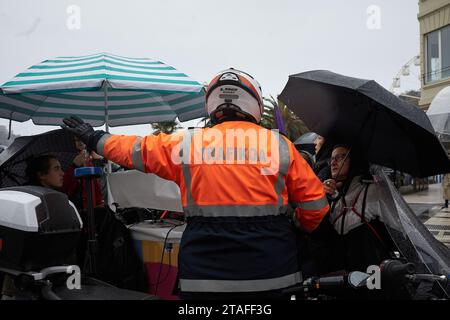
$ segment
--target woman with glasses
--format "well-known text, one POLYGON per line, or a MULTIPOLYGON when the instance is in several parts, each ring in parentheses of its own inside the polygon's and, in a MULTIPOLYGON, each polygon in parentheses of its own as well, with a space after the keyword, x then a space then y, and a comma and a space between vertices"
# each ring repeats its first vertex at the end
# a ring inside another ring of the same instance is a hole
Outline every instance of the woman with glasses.
POLYGON ((394 245, 381 218, 379 202, 380 201, 379 186, 373 182, 369 170, 369 165, 359 153, 345 145, 337 145, 333 147, 329 164, 332 177, 322 182, 330 203, 330 211, 327 218, 329 230, 320 234, 319 241, 326 246, 317 250, 319 260, 318 264, 324 273, 332 272, 340 270, 352 271, 357 270, 365 272, 369 265, 378 265, 384 260, 391 257, 391 253, 395 250, 394 245))

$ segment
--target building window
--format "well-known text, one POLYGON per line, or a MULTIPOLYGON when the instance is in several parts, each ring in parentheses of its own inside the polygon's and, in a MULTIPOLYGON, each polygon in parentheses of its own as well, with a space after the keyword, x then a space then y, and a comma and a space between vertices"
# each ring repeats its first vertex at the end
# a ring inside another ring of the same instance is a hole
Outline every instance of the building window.
POLYGON ((427 83, 443 79, 450 78, 450 25, 440 29, 432 32, 426 35, 426 70, 425 79, 426 83, 427 83))

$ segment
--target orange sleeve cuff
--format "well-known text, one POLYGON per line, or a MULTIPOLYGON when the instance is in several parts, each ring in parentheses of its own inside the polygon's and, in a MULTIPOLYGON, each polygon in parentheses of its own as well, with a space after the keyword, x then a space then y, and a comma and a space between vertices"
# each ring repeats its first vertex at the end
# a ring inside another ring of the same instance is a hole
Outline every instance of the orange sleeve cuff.
POLYGON ((329 205, 325 205, 327 206, 319 210, 307 210, 299 208, 295 208, 295 216, 299 222, 302 229, 308 232, 311 232, 315 230, 319 225, 329 210, 329 205))

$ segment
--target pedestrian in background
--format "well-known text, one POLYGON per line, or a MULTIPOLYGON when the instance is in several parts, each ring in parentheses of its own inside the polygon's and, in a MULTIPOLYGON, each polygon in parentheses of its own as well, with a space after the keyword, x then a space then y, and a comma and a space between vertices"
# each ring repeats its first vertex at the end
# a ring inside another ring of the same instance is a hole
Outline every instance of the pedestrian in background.
POLYGON ((442 208, 448 209, 448 206, 450 198, 450 173, 446 173, 448 174, 445 174, 443 179, 442 182, 443 189, 444 207, 442 208))
POLYGON ((315 155, 315 163, 313 167, 313 171, 318 177, 321 181, 325 181, 326 179, 330 178, 331 174, 330 167, 329 163, 328 163, 331 156, 331 145, 326 143, 325 138, 319 135, 314 141, 316 154, 315 155))

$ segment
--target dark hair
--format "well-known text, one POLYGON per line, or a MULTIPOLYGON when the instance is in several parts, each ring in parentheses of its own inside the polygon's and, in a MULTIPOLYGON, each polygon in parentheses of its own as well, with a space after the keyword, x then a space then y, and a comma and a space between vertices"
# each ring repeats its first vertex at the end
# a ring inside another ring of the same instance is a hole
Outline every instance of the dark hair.
POLYGON ((329 168, 330 167, 328 163, 329 159, 330 159, 334 144, 333 140, 329 138, 325 138, 324 137, 325 141, 315 156, 315 161, 316 161, 313 168, 314 172, 319 176, 319 173, 322 173, 320 179, 324 179, 322 180, 328 179, 331 175, 329 168))
POLYGON ((350 150, 350 146, 349 146, 345 144, 337 144, 332 147, 332 151, 333 151, 337 148, 342 147, 340 148, 345 148, 349 150, 350 150))
POLYGON ((48 174, 50 167, 50 160, 53 159, 59 160, 56 156, 52 155, 41 155, 32 158, 28 161, 26 171, 25 171, 28 178, 28 184, 35 185, 41 185, 39 178, 39 174, 48 174))

